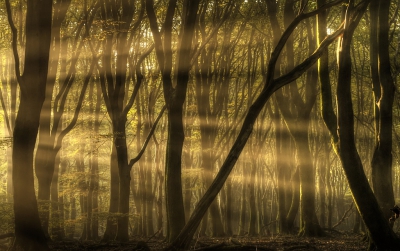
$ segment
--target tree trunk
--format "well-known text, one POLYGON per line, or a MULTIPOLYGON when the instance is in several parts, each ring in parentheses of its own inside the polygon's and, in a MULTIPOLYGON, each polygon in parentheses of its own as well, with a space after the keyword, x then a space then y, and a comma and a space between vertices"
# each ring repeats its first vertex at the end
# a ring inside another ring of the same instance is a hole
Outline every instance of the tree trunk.
POLYGON ((123 121, 114 122, 113 135, 114 133, 114 144, 116 148, 118 165, 119 183, 119 196, 118 213, 120 214, 118 218, 118 225, 117 236, 116 238, 118 241, 125 242, 129 240, 129 207, 130 185, 131 178, 130 175, 130 169, 131 169, 128 165, 128 157, 126 141, 126 134, 125 129, 126 119, 121 120, 123 121))
POLYGON ((70 210, 69 208, 70 213, 69 215, 70 225, 68 228, 67 235, 69 239, 74 239, 75 237, 75 228, 76 230, 75 223, 77 214, 76 205, 76 199, 74 195, 72 193, 70 196, 70 210))
POLYGON ((257 220, 257 209, 256 205, 257 201, 256 196, 256 182, 257 162, 257 158, 254 154, 251 163, 250 172, 249 193, 249 202, 250 215, 248 231, 248 236, 254 236, 258 235, 257 220))
POLYGON ((382 1, 372 0, 370 9, 371 23, 371 72, 373 83, 373 87, 375 102, 375 147, 371 163, 372 173, 372 181, 374 193, 378 201, 385 218, 389 219, 392 213, 389 209, 393 207, 395 203, 393 188, 392 173, 392 155, 393 105, 395 90, 394 82, 391 73, 389 50, 389 18, 390 0, 382 1))
POLYGON ((26 28, 26 39, 24 71, 22 77, 20 74, 17 47, 17 32, 12 20, 10 3, 6 0, 6 5, 8 18, 12 31, 16 74, 20 86, 21 94, 20 103, 13 134, 13 150, 12 155, 13 169, 14 199, 15 240, 13 248, 25 250, 48 250, 45 235, 41 226, 34 187, 33 166, 33 154, 39 127, 40 113, 45 97, 47 75, 48 70, 52 13, 52 0, 43 0, 39 2, 33 1, 27 1, 26 28))
POLYGON ((275 135, 277 163, 277 188, 278 206, 279 228, 280 233, 284 234, 289 232, 288 224, 287 219, 287 211, 286 198, 287 191, 290 187, 289 186, 290 182, 286 180, 286 173, 290 168, 289 164, 290 137, 289 133, 287 129, 286 125, 281 119, 277 106, 273 119, 275 127, 275 135))
MULTIPOLYGON (((64 185, 61 181, 61 183, 59 183, 59 197, 58 202, 59 200, 59 214, 60 224, 59 226, 61 238, 64 239, 66 236, 65 219, 66 221, 65 214, 65 198, 66 196, 64 194, 64 185)), ((66 160, 62 160, 60 164, 59 176, 61 177, 65 174, 67 166, 67 162, 66 160)))
POLYGON ((326 185, 325 181, 327 165, 329 165, 329 162, 326 162, 326 158, 324 158, 320 161, 318 161, 319 165, 319 177, 318 181, 319 191, 319 199, 320 197, 319 203, 320 213, 319 222, 321 227, 325 229, 326 221, 326 185))
MULTIPOLYGON (((42 108, 40 116, 40 124, 38 141, 38 145, 35 157, 35 171, 38 181, 38 197, 40 208, 40 213, 43 229, 47 237, 49 238, 49 222, 51 187, 54 171, 55 173, 55 164, 58 151, 54 151, 54 148, 56 139, 52 132, 56 133, 60 130, 51 129, 51 124, 56 124, 52 121, 51 108, 52 110, 53 90, 56 79, 57 71, 59 63, 61 44, 61 24, 63 22, 71 1, 67 0, 68 1, 56 1, 54 6, 51 36, 52 45, 50 49, 50 58, 49 71, 46 86, 46 96, 42 108)), ((59 81, 62 81, 61 76, 59 81)), ((56 116, 54 113, 52 117, 56 116)))
POLYGON ((57 240, 61 240, 64 236, 64 230, 60 228, 61 221, 63 221, 64 220, 60 218, 60 207, 59 194, 59 190, 58 185, 59 187, 60 165, 60 158, 59 153, 56 157, 54 172, 51 184, 51 218, 53 222, 52 221, 51 234, 51 238, 57 240))
MULTIPOLYGON (((152 158, 150 141, 148 145, 148 150, 146 155, 145 174, 145 199, 144 203, 146 204, 146 209, 144 225, 146 225, 147 231, 144 233, 148 236, 152 236, 154 234, 153 219, 153 215, 154 195, 152 179, 152 167, 154 162, 152 158)), ((152 123, 152 115, 154 112, 155 101, 155 97, 151 94, 149 96, 149 101, 148 110, 146 118, 146 123, 144 131, 144 135, 149 135, 152 123)))
POLYGON ((104 234, 102 238, 102 242, 107 242, 115 239, 117 231, 117 224, 116 215, 118 211, 119 191, 118 165, 115 146, 116 145, 112 144, 112 149, 110 159, 110 201, 107 220, 106 229, 104 234))
POLYGON ((85 142, 80 141, 82 142, 77 143, 80 144, 78 153, 76 155, 75 159, 77 172, 80 177, 85 177, 80 179, 79 180, 78 186, 79 190, 79 194, 80 214, 81 218, 85 220, 82 221, 82 232, 80 238, 81 241, 85 240, 87 235, 87 232, 88 228, 86 219, 87 217, 87 212, 88 198, 87 194, 88 190, 88 182, 85 175, 86 174, 85 169, 84 158, 85 142))
POLYGON ((315 212, 315 182, 314 167, 312 161, 311 154, 309 149, 308 136, 307 131, 302 139, 296 139, 297 158, 299 162, 299 169, 301 189, 301 213, 302 228, 300 231, 300 235, 309 236, 319 236, 322 234, 322 230, 319 225, 315 212))
POLYGON ((231 179, 228 179, 226 186, 226 210, 225 223, 226 223, 225 227, 225 231, 228 237, 233 235, 232 224, 232 205, 233 207, 232 200, 232 183, 231 179))
POLYGON ((164 98, 167 105, 168 113, 168 135, 166 151, 165 172, 166 209, 167 213, 167 240, 170 242, 176 238, 185 224, 183 199, 181 174, 182 164, 182 150, 184 138, 183 117, 183 105, 185 101, 190 68, 190 54, 192 50, 192 43, 199 2, 198 0, 187 0, 183 1, 182 21, 180 39, 177 50, 176 71, 176 86, 173 87, 171 78, 172 58, 171 36, 173 15, 175 11, 176 1, 170 1, 167 11, 166 22, 164 25, 164 44, 162 44, 161 36, 158 30, 157 18, 154 9, 154 2, 151 0, 146 0, 146 8, 155 44, 157 57, 163 80, 164 98))
POLYGON ((299 167, 296 167, 296 168, 291 178, 292 190, 293 191, 291 205, 288 213, 286 217, 287 225, 288 225, 288 229, 290 232, 294 230, 295 222, 296 217, 298 213, 300 205, 300 182, 299 171, 299 167))
MULTIPOLYGON (((92 215, 91 226, 92 238, 96 241, 99 237, 98 228, 99 226, 98 221, 99 205, 98 201, 99 185, 99 175, 98 160, 99 154, 98 149, 95 149, 92 158, 92 171, 91 175, 92 180, 90 185, 92 189, 92 215)), ((94 133, 95 137, 98 137, 99 133, 100 126, 100 122, 99 115, 100 117, 101 99, 101 89, 99 83, 97 83, 97 94, 95 110, 94 133)))
POLYGON ((239 226, 238 235, 241 236, 245 235, 246 233, 246 208, 247 202, 246 189, 248 185, 247 178, 247 174, 246 169, 249 167, 247 167, 245 162, 243 162, 242 165, 242 181, 241 194, 240 199, 241 197, 240 209, 240 213, 239 226))

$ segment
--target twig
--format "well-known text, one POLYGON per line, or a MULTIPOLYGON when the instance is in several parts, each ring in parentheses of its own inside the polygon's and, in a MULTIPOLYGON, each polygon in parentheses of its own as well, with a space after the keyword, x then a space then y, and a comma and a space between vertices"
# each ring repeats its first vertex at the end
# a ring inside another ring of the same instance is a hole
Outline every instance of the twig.
POLYGON ((333 226, 332 225, 332 229, 333 229, 340 225, 344 220, 348 218, 347 215, 352 209, 354 204, 354 202, 352 202, 352 203, 348 209, 344 214, 342 218, 333 226))
POLYGON ((164 228, 162 227, 151 236, 146 240, 146 244, 147 243, 155 236, 164 228))

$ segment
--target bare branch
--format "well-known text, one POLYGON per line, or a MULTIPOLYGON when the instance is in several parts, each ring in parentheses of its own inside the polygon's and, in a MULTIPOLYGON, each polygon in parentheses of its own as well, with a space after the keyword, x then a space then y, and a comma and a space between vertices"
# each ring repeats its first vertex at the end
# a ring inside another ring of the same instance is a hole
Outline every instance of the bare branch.
POLYGON ((133 168, 132 167, 141 157, 146 149, 147 146, 152 136, 153 135, 158 123, 162 116, 166 108, 166 105, 164 105, 154 123, 143 145, 140 151, 136 157, 130 160, 129 164, 128 165, 129 168, 133 168))
POLYGON ((12 17, 10 2, 11 1, 7 0, 5 2, 6 6, 7 16, 9 24, 11 29, 12 35, 12 47, 15 64, 15 68, 16 76, 17 80, 21 87, 21 81, 22 81, 20 73, 20 64, 17 46, 17 34, 18 36, 17 30, 14 24, 12 17))

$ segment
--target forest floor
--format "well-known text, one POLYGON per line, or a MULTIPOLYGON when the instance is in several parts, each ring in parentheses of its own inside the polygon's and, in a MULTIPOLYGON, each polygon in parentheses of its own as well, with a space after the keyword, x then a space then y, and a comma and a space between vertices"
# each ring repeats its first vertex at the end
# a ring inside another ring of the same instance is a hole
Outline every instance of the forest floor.
MULTIPOLYGON (((367 242, 363 240, 363 236, 350 233, 340 232, 330 232, 326 237, 314 238, 301 238, 294 235, 279 235, 267 237, 236 237, 216 238, 202 237, 193 240, 190 250, 200 251, 217 250, 233 250, 237 251, 241 250, 272 251, 304 251, 306 250, 323 251, 327 250, 332 251, 346 251, 367 250, 367 242)), ((73 241, 55 242, 51 243, 51 250, 64 251, 64 250, 79 251, 83 250, 116 251, 140 250, 141 251, 154 251, 161 250, 167 246, 167 243, 162 239, 153 238, 149 240, 138 238, 124 244, 116 243, 106 243, 84 242, 73 241)))

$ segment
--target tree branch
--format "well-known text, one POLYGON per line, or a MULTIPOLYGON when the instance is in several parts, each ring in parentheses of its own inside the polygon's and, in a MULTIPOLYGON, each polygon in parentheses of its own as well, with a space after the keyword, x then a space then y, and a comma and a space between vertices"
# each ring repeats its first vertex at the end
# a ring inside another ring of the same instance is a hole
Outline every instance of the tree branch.
POLYGON ((166 108, 166 105, 164 105, 154 123, 143 145, 140 151, 136 157, 130 160, 128 167, 131 169, 134 164, 140 159, 146 149, 147 146, 152 136, 153 135, 158 123, 162 116, 166 108))
MULTIPOLYGON (((16 77, 18 82, 21 88, 22 81, 20 73, 20 64, 17 46, 17 34, 18 36, 17 30, 15 26, 12 18, 12 14, 11 9, 10 2, 11 1, 7 0, 5 1, 7 14, 8 22, 10 26, 12 34, 12 49, 14 58, 16 77)), ((20 89, 23 90, 23 88, 20 89)))

